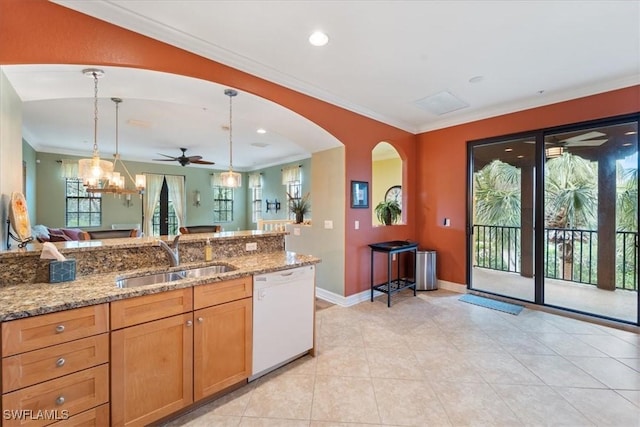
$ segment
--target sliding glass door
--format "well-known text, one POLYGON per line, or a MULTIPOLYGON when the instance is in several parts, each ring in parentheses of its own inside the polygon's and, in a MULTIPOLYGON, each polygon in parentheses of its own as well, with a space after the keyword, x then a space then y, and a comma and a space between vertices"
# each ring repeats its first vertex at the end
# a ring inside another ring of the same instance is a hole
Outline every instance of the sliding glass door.
POLYGON ((591 123, 539 131, 529 134, 469 143, 468 254, 468 288, 476 290, 636 324, 640 323, 638 311, 640 300, 638 292, 638 122, 637 115, 591 123))
POLYGON ((583 127, 545 135, 544 199, 545 203, 544 260, 544 300, 546 304, 625 321, 636 323, 638 318, 638 164, 637 121, 583 127))
POLYGON ((473 170, 471 180, 470 217, 471 223, 469 244, 470 264, 470 288, 528 301, 534 301, 534 211, 535 135, 526 135, 521 137, 488 143, 473 145, 471 149, 471 159, 473 170))

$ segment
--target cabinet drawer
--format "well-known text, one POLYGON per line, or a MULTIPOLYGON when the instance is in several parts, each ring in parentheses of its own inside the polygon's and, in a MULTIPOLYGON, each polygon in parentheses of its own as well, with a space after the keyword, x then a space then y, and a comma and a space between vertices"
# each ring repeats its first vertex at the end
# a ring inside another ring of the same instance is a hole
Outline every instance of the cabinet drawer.
POLYGON ((104 427, 110 425, 109 408, 109 404, 105 404, 89 410, 54 424, 55 427, 104 427))
POLYGON ((111 329, 114 330, 183 313, 193 310, 193 294, 191 288, 181 289, 117 301, 111 303, 111 329))
POLYGON ((240 278, 193 287, 194 295, 194 309, 198 309, 228 302, 249 297, 251 297, 253 285, 252 276, 248 276, 240 278))
POLYGON ((108 304, 97 305, 26 318, 8 322, 2 323, 2 353, 3 357, 62 343, 103 333, 108 331, 108 304))
POLYGON ((71 373, 105 363, 109 361, 109 337, 107 333, 82 339, 4 358, 2 362, 2 384, 4 393, 39 383, 71 373))
MULTIPOLYGON (((2 402, 3 411, 21 411, 25 414, 37 414, 41 413, 73 416, 89 409, 107 402, 109 393, 109 366, 105 364, 100 366, 85 370, 3 395, 2 402)), ((4 426, 40 426, 50 424, 52 420, 44 418, 44 419, 33 416, 32 418, 4 420, 4 426)))

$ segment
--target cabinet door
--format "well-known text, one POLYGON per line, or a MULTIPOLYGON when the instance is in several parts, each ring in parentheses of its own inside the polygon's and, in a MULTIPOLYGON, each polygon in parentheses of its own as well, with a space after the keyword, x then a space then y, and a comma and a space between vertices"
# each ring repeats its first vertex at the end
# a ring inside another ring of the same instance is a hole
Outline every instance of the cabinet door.
POLYGON ((246 298, 235 301, 195 311, 194 348, 194 399, 198 400, 248 378, 251 373, 252 345, 252 298, 246 298))
POLYGON ((193 364, 193 339, 192 312, 125 328, 111 333, 111 393, 112 411, 111 415, 113 426, 143 426, 179 410, 193 402, 193 364))

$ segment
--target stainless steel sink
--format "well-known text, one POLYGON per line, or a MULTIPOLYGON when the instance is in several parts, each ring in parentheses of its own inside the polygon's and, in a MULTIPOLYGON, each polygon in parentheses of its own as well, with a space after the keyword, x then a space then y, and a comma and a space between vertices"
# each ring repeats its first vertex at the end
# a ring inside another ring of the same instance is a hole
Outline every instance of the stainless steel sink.
POLYGON ((144 286, 161 283, 164 283, 187 278, 196 278, 214 275, 237 269, 236 268, 227 264, 220 264, 204 267, 196 268, 173 272, 162 273, 118 279, 116 282, 116 286, 120 288, 127 288, 144 286))
POLYGON ((151 285, 153 284, 164 283, 182 279, 186 278, 182 274, 182 272, 171 272, 169 273, 160 273, 151 275, 139 276, 128 278, 118 279, 116 282, 116 286, 120 288, 127 288, 151 285))
POLYGON ((185 278, 196 278, 206 276, 210 276, 226 272, 235 270, 235 268, 229 265, 225 264, 218 265, 212 265, 210 266, 185 270, 182 272, 185 278))

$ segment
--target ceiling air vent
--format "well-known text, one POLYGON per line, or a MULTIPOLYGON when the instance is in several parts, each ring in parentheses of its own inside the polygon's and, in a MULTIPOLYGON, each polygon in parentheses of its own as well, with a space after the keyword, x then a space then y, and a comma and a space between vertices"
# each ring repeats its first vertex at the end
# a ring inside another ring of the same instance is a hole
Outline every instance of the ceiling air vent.
POLYGON ((415 105, 435 115, 441 115, 465 108, 469 107, 469 104, 456 97, 448 91, 442 91, 414 102, 415 105))

